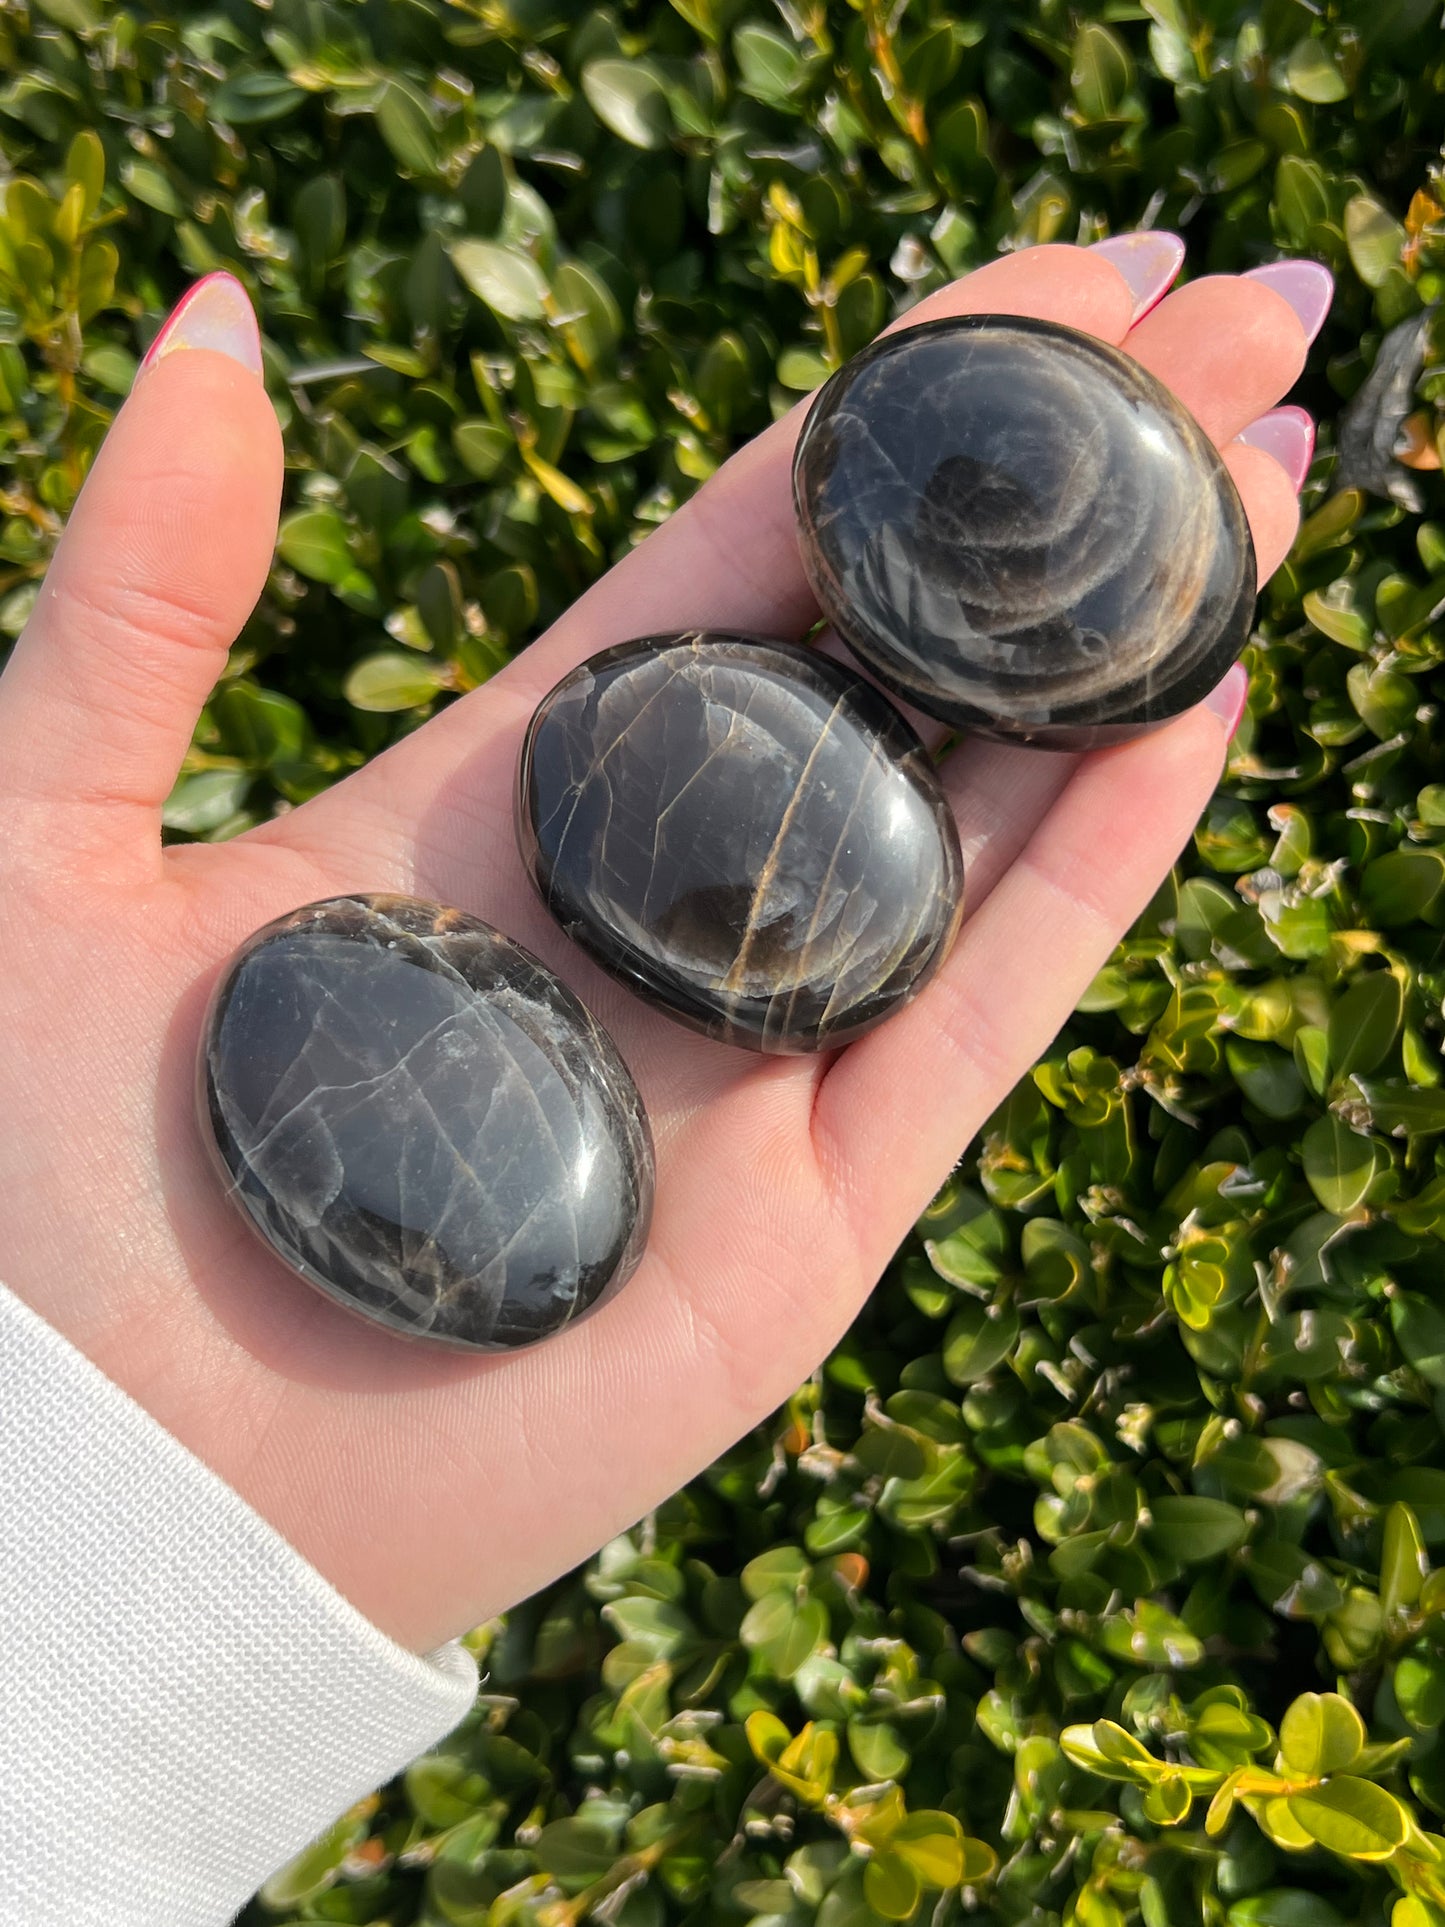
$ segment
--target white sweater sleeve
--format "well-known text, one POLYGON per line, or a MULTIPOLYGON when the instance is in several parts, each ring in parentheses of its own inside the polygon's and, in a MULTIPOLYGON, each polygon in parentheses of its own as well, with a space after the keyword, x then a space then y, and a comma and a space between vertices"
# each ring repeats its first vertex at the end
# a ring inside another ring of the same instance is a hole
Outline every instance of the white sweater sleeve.
POLYGON ((225 1927, 263 1881, 342 1812, 448 1733, 472 1707, 478 1679, 474 1658, 455 1641, 422 1658, 395 1643, 360 1613, 238 1495, 51 1326, 0 1284, 0 1927, 225 1927))

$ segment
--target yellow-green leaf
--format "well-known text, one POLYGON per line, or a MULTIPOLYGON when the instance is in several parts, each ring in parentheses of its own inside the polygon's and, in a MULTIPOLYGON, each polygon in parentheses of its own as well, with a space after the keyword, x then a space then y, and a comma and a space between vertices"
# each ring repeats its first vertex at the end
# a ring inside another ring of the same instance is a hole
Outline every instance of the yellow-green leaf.
POLYGON ((939 1811, 918 1811, 910 1814, 893 1834, 889 1844, 890 1850, 905 1859, 923 1887, 946 1888, 959 1884, 963 1877, 964 1864, 963 1831, 955 1816, 939 1811))
POLYGON ((1290 1796, 1287 1803, 1291 1816, 1314 1841, 1346 1857, 1367 1861, 1387 1860, 1410 1835, 1410 1818, 1402 1802, 1373 1782, 1339 1773, 1315 1789, 1290 1796))
POLYGON ((464 284, 498 316, 511 320, 541 320, 549 293, 547 278, 532 257, 517 248, 490 241, 470 238, 452 244, 450 257, 464 284))
POLYGON ((346 678, 343 689, 347 701, 359 710, 386 713, 417 707, 431 700, 445 683, 445 672, 425 658, 409 653, 382 651, 367 657, 355 665, 346 678))
POLYGON ((884 1920, 905 1920, 913 1913, 920 1896, 920 1882, 911 1865, 904 1859, 887 1849, 870 1859, 865 1870, 864 1893, 868 1903, 884 1920))
POLYGON ((1347 1769, 1355 1762, 1367 1738, 1363 1720, 1353 1705, 1339 1694, 1306 1692, 1295 1699, 1285 1713, 1279 1729, 1280 1747, 1286 1770, 1294 1774, 1320 1777, 1347 1769))

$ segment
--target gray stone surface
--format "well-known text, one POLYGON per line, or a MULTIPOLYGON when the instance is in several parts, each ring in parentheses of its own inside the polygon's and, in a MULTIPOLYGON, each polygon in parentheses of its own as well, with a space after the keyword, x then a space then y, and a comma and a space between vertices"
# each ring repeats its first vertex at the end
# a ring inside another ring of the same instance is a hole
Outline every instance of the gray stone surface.
POLYGON ((356 896, 313 903, 257 931, 227 965, 208 1011, 198 1077, 201 1117, 235 1203, 286 1264, 339 1303, 397 1331, 459 1349, 502 1350, 544 1338, 596 1306, 636 1269, 647 1234, 653 1187, 653 1150, 640 1098, 613 1044, 573 995, 527 952, 474 917, 400 896, 356 896))
POLYGON ((1254 555, 1238 492, 1206 434, 1164 387, 1126 354, 1070 328, 1030 319, 971 315, 935 321, 886 337, 839 370, 815 398, 794 456, 794 492, 804 563, 823 610, 869 670, 917 707, 948 722, 1003 738, 1068 749, 1128 738, 1185 710, 1215 686, 1245 645, 1256 595, 1254 555))
POLYGON ((523 854, 547 908, 572 937, 640 996, 706 1035, 767 1052, 800 1053, 840 1045, 880 1022, 916 994, 941 963, 958 931, 963 868, 953 817, 928 757, 892 705, 853 671, 795 645, 724 634, 690 633, 634 640, 602 653, 567 676, 539 707, 526 739, 519 772, 518 831, 523 854))

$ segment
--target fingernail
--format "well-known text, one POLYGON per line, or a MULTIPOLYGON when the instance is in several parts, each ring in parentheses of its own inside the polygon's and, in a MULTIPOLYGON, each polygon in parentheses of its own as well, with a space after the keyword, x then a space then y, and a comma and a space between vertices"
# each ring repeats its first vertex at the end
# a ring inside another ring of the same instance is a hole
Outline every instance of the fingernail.
POLYGON ((1180 237, 1170 232, 1147 230, 1118 235, 1092 245, 1089 251, 1099 254, 1117 268, 1136 299, 1131 321, 1136 323, 1157 304, 1177 276, 1185 255, 1185 245, 1180 237))
POLYGON ((1243 664, 1236 663, 1216 687, 1204 700, 1204 706, 1223 721, 1229 739, 1233 738, 1244 712, 1249 688, 1249 675, 1243 664))
POLYGON ((1291 259, 1271 263, 1249 270, 1244 277, 1261 282, 1283 297, 1295 311, 1305 331, 1307 341, 1312 342, 1322 326, 1330 307, 1334 285, 1333 276, 1323 264, 1312 260, 1291 259))
POLYGON ((1306 410, 1295 406, 1284 406, 1268 412, 1251 423, 1236 437, 1237 441, 1264 451, 1283 467, 1296 491, 1300 490, 1308 473, 1315 442, 1315 424, 1306 410))
POLYGON ((261 378, 263 369, 258 323, 248 296, 237 278, 220 270, 199 280, 181 299, 144 356, 139 368, 142 374, 168 355, 183 349, 207 348, 229 356, 261 378))

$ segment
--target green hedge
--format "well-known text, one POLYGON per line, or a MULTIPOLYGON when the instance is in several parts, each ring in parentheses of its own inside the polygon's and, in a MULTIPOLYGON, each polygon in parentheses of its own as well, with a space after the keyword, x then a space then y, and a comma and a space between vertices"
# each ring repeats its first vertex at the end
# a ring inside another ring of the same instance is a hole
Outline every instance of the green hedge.
POLYGON ((1445 1795, 1445 1438, 1445 1069, 1444 491, 1430 468, 1445 374, 1416 373, 1412 320, 1442 291, 1445 52, 1435 0, 1036 0, 952 10, 941 0, 665 0, 588 12, 560 0, 179 6, 19 0, 0 15, 0 150, 11 173, 0 221, 0 626, 16 634, 89 457, 163 311, 190 276, 226 264, 256 297, 291 466, 276 569, 207 712, 166 816, 173 835, 223 838, 321 789, 494 669, 760 428, 917 296, 1003 249, 1154 224, 1186 234, 1192 274, 1310 252, 1336 270, 1338 300, 1297 394, 1323 426, 1298 546, 1261 600, 1248 719, 1194 846, 1050 1054, 993 1119, 838 1351, 775 1419, 584 1570, 472 1638, 487 1679, 469 1723, 268 1886, 245 1917, 468 1927, 955 1920, 1070 1927, 1442 1927, 1445 1795))

